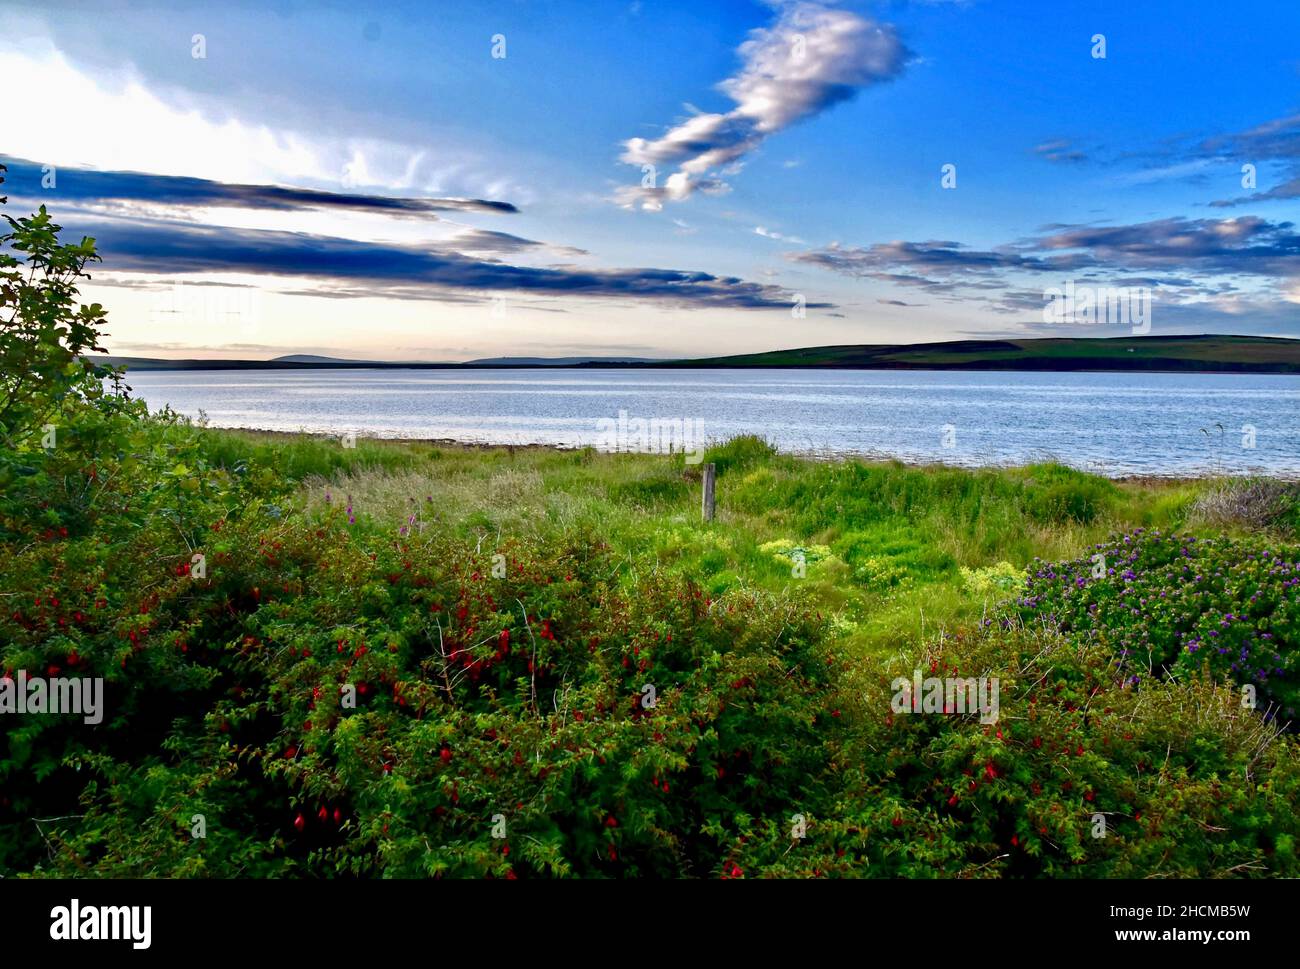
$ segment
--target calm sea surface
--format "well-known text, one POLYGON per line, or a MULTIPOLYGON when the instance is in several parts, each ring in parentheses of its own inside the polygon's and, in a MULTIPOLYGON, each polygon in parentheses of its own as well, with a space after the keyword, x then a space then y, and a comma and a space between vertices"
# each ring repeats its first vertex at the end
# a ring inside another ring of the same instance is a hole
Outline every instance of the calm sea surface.
POLYGON ((453 439, 470 442, 638 448, 638 420, 680 423, 689 445, 749 433, 761 435, 785 451, 864 455, 970 466, 1019 464, 1051 458, 1103 474, 1181 475, 1213 471, 1300 476, 1300 377, 1273 375, 847 371, 621 370, 597 370, 136 372, 127 381, 153 410, 165 405, 194 418, 204 413, 213 426, 309 431, 397 438, 453 439))

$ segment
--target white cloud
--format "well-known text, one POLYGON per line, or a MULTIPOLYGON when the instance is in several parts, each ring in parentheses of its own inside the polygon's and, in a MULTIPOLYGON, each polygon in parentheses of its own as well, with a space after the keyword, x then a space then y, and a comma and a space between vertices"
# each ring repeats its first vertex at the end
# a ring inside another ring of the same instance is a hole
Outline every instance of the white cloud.
POLYGON ((621 160, 630 165, 676 166, 676 170, 660 185, 625 186, 616 193, 615 200, 625 206, 658 211, 665 201, 682 201, 696 191, 718 194, 729 188, 714 172, 729 175, 739 172, 743 159, 772 134, 852 97, 858 89, 899 75, 908 53, 891 27, 848 11, 803 2, 784 5, 774 26, 755 30, 737 50, 743 65, 739 72, 718 85, 737 105, 726 113, 697 112, 656 139, 634 138, 625 141, 621 160))
POLYGON ((50 43, 30 43, 26 49, 5 48, 0 40, 0 71, 4 76, 40 79, 31 96, 13 97, 7 103, 3 153, 47 164, 206 178, 225 182, 290 184, 300 186, 500 197, 510 194, 517 201, 525 193, 504 179, 481 175, 482 165, 471 157, 432 157, 422 148, 362 135, 309 135, 231 116, 224 106, 177 88, 151 89, 129 64, 114 72, 83 73, 50 43))
POLYGON ((755 234, 767 238, 778 241, 788 242, 801 245, 806 244, 805 240, 795 236, 782 234, 782 233, 759 226, 754 229, 755 234))

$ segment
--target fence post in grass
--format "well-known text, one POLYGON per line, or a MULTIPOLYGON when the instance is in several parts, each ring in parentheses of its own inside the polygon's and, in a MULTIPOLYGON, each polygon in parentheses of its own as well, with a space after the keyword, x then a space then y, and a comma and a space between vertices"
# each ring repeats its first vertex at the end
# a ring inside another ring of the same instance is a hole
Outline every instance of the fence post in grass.
POLYGON ((703 465, 703 482, 702 515, 704 522, 713 521, 715 510, 715 464, 710 463, 703 465))

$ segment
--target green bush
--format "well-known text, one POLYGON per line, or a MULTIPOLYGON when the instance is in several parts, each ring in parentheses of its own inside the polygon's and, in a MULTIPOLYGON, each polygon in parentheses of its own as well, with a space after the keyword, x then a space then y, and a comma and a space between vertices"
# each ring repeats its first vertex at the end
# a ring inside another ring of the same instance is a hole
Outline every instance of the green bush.
POLYGON ((1116 486, 1112 482, 1059 465, 1042 465, 1027 469, 1033 473, 1026 491, 1025 510, 1034 521, 1050 524, 1073 522, 1085 524, 1092 522, 1112 505, 1117 494, 1116 486))
POLYGON ((1153 675, 1189 676, 1205 669, 1256 691, 1259 706, 1293 721, 1300 697, 1300 549, 1261 539, 1201 539, 1140 529, 1117 540, 1097 545, 1088 556, 1060 564, 1038 563, 1018 607, 1023 618, 1054 623, 1077 639, 1102 641, 1112 651, 1114 664, 1134 682, 1153 675))
POLYGON ((1300 824, 1291 807, 1300 793, 1300 749, 1240 703, 1236 692, 1204 679, 1154 684, 1140 691, 1120 687, 1112 672, 1110 654, 1102 647, 1028 629, 994 625, 980 632, 947 638, 884 675, 859 672, 839 700, 847 729, 833 738, 840 774, 829 806, 805 797, 783 817, 755 817, 725 862, 745 872, 787 877, 1079 877, 1083 878, 1285 876, 1300 875, 1294 844, 1300 824), (999 718, 986 725, 976 715, 894 713, 890 677, 910 679, 915 667, 927 675, 999 678, 999 718), (796 809, 807 831, 803 839, 791 838, 796 809))
POLYGON ((705 452, 701 463, 714 463, 719 474, 729 471, 742 471, 764 463, 776 455, 775 445, 756 435, 745 435, 732 438, 720 444, 709 447, 705 452))

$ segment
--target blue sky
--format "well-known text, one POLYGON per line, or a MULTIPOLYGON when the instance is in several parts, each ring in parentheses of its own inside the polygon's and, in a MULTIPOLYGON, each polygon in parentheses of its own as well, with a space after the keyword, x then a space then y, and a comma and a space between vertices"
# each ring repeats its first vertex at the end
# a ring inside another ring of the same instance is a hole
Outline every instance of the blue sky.
POLYGON ((1262 2, 1042 3, 1019 2, 643 3, 173 4, 0 5, 0 68, 44 92, 15 106, 0 150, 9 164, 10 209, 44 203, 70 231, 95 235, 105 256, 84 293, 110 309, 111 350, 134 355, 268 357, 295 351, 403 359, 464 359, 502 354, 684 356, 814 345, 1053 335, 1127 336, 1127 325, 1045 323, 1045 290, 1070 282, 1151 294, 1150 333, 1224 332, 1300 336, 1300 5, 1262 2), (942 166, 955 165, 955 188, 942 187, 942 166))

